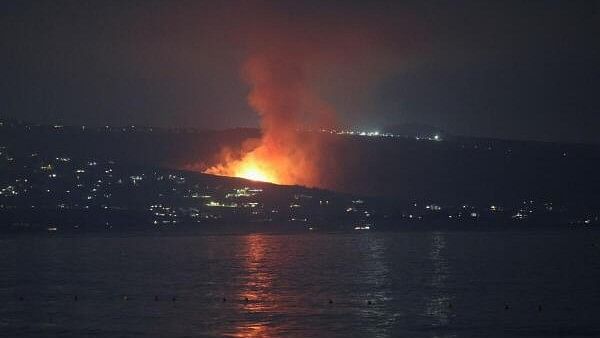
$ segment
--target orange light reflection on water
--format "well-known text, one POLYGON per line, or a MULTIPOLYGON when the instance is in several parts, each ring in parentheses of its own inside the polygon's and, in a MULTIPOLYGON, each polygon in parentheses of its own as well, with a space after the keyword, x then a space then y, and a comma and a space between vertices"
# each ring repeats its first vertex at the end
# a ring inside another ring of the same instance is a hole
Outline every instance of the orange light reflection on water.
MULTIPOLYGON (((244 264, 246 275, 242 283, 238 297, 240 301, 241 310, 251 314, 268 313, 280 311, 277 297, 272 291, 272 285, 275 277, 272 271, 269 267, 265 265, 266 261, 265 253, 267 245, 266 241, 268 240, 264 235, 254 234, 245 237, 247 250, 244 264)), ((236 323, 235 333, 231 336, 238 337, 267 337, 276 336, 275 329, 268 321, 251 321, 252 316, 248 316, 250 320, 236 323)))

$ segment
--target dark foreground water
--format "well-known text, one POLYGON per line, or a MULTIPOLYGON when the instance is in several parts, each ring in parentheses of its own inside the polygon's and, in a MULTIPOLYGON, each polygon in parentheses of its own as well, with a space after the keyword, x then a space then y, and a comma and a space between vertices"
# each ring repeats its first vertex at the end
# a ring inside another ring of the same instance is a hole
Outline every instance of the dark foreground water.
POLYGON ((7 337, 210 337, 214 336, 257 337, 497 337, 600 336, 600 234, 582 230, 540 232, 420 232, 398 233, 163 237, 159 236, 107 237, 98 236, 64 237, 5 237, 0 240, 0 335, 7 337))

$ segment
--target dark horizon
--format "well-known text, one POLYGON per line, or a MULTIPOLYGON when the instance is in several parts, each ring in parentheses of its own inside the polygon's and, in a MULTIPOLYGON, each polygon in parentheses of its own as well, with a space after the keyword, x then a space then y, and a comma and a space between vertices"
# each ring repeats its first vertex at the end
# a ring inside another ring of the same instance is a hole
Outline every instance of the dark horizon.
POLYGON ((0 5, 2 33, 1 55, 3 115, 32 122, 96 125, 138 125, 216 129, 259 126, 258 116, 246 102, 249 88, 240 69, 243 58, 269 44, 280 50, 292 49, 298 58, 308 75, 307 86, 336 110, 338 126, 369 130, 381 129, 393 124, 417 123, 431 125, 458 135, 511 139, 600 144, 600 103, 596 94, 600 86, 598 1, 574 1, 514 2, 503 4, 468 2, 413 3, 375 2, 228 2, 142 1, 89 3, 85 2, 41 2, 5 1, 0 5))
MULTIPOLYGON (((148 131, 146 130, 173 132, 182 131, 189 131, 201 133, 210 132, 225 132, 239 130, 247 130, 252 132, 252 135, 260 135, 261 130, 260 126, 237 126, 218 128, 207 128, 192 126, 164 126, 132 124, 115 125, 103 124, 96 125, 86 124, 70 124, 57 121, 53 123, 19 119, 0 115, 0 121, 43 128, 53 128, 57 126, 61 128, 71 128, 78 129, 84 127, 87 131, 91 130, 100 131, 108 126, 112 131, 133 130, 148 131)), ((395 133, 389 130, 396 128, 402 128, 406 127, 409 131, 413 130, 417 132, 421 131, 418 127, 423 127, 425 131, 434 130, 439 130, 444 136, 446 140, 449 138, 455 140, 459 139, 486 140, 491 140, 503 142, 551 144, 557 144, 579 146, 588 146, 595 147, 600 145, 600 141, 596 142, 558 141, 554 140, 534 139, 503 138, 498 137, 457 134, 442 129, 432 125, 426 125, 416 124, 413 129, 413 124, 408 123, 406 124, 392 125, 386 133, 395 134, 393 137, 407 138, 414 138, 413 134, 406 131, 395 133)), ((335 130, 341 132, 351 131, 355 132, 359 131, 372 132, 375 130, 364 130, 350 127, 346 129, 340 128, 335 130)), ((308 130, 304 132, 318 132, 313 130, 308 130)))

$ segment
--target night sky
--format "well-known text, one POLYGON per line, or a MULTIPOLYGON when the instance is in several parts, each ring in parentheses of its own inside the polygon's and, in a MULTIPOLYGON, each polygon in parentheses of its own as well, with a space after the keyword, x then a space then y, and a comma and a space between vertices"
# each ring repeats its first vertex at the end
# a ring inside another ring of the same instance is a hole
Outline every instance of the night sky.
POLYGON ((206 1, 4 1, 0 2, 0 116, 35 122, 96 125, 122 125, 131 124, 173 127, 221 128, 258 125, 259 118, 246 101, 249 88, 241 69, 247 54, 283 49, 302 63, 311 88, 336 109, 339 126, 373 130, 395 124, 416 123, 433 125, 454 134, 519 139, 600 143, 600 1, 412 1, 403 3, 376 1, 294 1, 260 2, 206 1))

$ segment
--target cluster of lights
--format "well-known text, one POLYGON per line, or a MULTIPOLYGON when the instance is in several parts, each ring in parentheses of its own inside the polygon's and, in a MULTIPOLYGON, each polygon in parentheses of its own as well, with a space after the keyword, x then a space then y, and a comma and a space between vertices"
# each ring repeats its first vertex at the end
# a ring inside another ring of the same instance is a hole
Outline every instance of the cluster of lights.
MULTIPOLYGON (((406 138, 406 136, 397 134, 381 132, 377 130, 372 131, 354 130, 347 130, 325 129, 321 129, 320 132, 338 135, 362 136, 367 137, 372 137, 395 138, 406 138)), ((434 136, 421 137, 419 136, 413 138, 419 140, 438 141, 442 141, 442 137, 438 134, 432 135, 434 136)))

